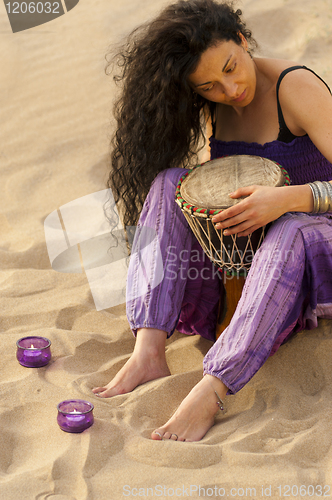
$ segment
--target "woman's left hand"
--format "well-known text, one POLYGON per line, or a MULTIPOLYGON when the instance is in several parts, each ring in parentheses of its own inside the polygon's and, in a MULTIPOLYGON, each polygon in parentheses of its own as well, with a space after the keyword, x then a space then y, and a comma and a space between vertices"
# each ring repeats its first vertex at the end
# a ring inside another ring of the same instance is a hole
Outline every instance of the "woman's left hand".
POLYGON ((277 219, 287 211, 287 193, 284 187, 271 187, 255 185, 241 188, 230 194, 230 197, 234 199, 247 197, 234 206, 227 209, 212 218, 212 222, 216 223, 216 229, 224 229, 224 235, 236 234, 239 236, 247 236, 257 229, 277 219))

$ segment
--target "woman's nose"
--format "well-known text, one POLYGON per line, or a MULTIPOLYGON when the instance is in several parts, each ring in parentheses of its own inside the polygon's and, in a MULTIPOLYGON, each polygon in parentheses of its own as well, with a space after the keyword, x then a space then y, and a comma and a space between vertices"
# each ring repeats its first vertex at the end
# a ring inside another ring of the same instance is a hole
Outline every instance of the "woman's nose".
POLYGON ((233 99, 238 97, 238 85, 234 82, 226 82, 228 83, 224 83, 224 92, 226 96, 227 97, 233 99))

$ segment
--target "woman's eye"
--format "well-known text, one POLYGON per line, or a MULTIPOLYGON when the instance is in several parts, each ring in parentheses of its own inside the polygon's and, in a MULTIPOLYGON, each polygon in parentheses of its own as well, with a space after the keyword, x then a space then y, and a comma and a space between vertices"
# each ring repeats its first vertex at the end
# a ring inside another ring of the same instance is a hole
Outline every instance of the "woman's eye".
POLYGON ((236 62, 234 65, 233 63, 233 67, 232 65, 228 70, 227 68, 226 73, 229 73, 234 71, 236 66, 236 62))
POLYGON ((205 93, 207 91, 213 90, 212 89, 214 86, 213 85, 208 88, 206 88, 204 89, 205 93))

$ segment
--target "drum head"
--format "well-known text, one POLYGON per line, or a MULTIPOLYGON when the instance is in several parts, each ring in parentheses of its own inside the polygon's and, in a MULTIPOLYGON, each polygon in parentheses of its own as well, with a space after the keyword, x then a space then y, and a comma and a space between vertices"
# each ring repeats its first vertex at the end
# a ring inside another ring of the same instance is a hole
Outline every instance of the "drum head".
POLYGON ((240 202, 244 198, 234 199, 229 198, 229 193, 233 192, 240 187, 244 187, 252 185, 272 186, 274 187, 283 186, 285 182, 285 178, 281 169, 275 162, 261 157, 246 155, 236 155, 215 159, 195 168, 182 182, 181 189, 181 196, 188 203, 196 207, 203 207, 208 210, 219 209, 225 209, 240 202))

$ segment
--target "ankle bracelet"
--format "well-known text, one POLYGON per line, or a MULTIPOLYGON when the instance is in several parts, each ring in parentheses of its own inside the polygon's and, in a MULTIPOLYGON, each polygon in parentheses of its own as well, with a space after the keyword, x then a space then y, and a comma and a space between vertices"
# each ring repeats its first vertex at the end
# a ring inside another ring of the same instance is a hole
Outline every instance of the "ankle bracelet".
POLYGON ((216 403, 220 410, 222 411, 226 410, 224 408, 224 404, 223 400, 222 400, 217 392, 214 388, 209 378, 208 380, 209 382, 218 399, 217 403, 216 403))
POLYGON ((216 403, 220 410, 223 411, 224 409, 224 403, 220 397, 215 389, 214 390, 214 391, 218 399, 217 403, 216 403))

